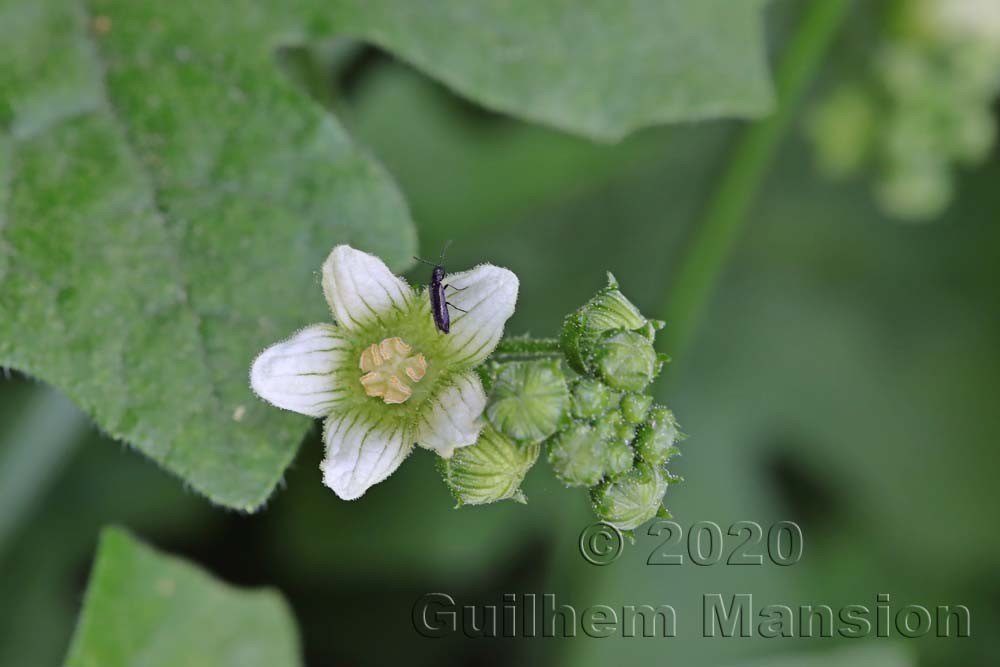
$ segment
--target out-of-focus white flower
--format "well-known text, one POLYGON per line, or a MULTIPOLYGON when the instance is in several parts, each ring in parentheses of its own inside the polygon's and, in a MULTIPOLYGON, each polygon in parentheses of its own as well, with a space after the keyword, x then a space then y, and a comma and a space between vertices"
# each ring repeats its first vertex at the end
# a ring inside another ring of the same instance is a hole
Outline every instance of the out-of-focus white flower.
POLYGON ((919 10, 927 29, 959 40, 972 39, 996 42, 1000 37, 1000 0, 921 0, 919 10))

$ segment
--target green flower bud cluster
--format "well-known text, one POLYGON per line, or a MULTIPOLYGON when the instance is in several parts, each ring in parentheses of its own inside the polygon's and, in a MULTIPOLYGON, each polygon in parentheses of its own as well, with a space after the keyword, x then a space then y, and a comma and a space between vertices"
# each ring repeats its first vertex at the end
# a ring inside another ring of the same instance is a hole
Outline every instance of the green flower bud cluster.
POLYGON ((609 273, 607 286, 585 305, 566 318, 560 340, 568 365, 580 375, 570 382, 570 407, 571 425, 549 439, 548 459, 557 477, 567 485, 589 487, 595 512, 599 518, 624 530, 633 529, 662 510, 662 498, 670 481, 678 479, 666 471, 665 464, 677 451, 675 444, 681 438, 676 422, 668 409, 653 405, 653 397, 646 393, 667 359, 654 350, 655 333, 664 323, 646 319, 621 292, 615 278, 609 273))
POLYGON ((884 211, 901 219, 926 220, 940 213, 953 198, 955 166, 974 166, 986 160, 997 135, 991 107, 1000 89, 1000 24, 1000 11, 987 16, 971 5, 967 11, 961 8, 971 0, 908 0, 898 3, 890 21, 889 34, 870 60, 875 66, 838 86, 813 112, 808 128, 821 168, 834 177, 865 173, 874 181, 876 195, 884 211))
POLYGON ((493 360, 478 368, 489 398, 484 415, 488 423, 475 444, 457 449, 451 458, 440 461, 442 476, 460 505, 488 503, 506 499, 525 502, 520 485, 546 445, 553 473, 568 486, 588 487, 597 517, 623 530, 631 530, 664 510, 661 502, 669 483, 680 480, 668 472, 665 465, 678 451, 676 445, 682 437, 673 415, 666 407, 655 405, 648 389, 667 359, 654 350, 655 334, 664 324, 645 318, 620 290, 613 276, 608 276, 608 286, 566 319, 558 342, 519 338, 502 342, 493 360))

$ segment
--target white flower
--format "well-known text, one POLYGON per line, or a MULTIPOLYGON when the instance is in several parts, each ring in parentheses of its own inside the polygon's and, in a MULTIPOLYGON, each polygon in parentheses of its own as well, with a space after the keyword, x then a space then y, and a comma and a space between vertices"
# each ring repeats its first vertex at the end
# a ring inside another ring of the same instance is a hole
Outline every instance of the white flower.
POLYGON ((251 386, 260 397, 281 408, 324 419, 325 459, 321 465, 325 484, 344 500, 359 498, 370 487, 390 476, 417 443, 448 459, 456 448, 476 443, 487 398, 474 368, 490 355, 502 336, 504 324, 514 311, 519 281, 511 271, 487 264, 445 277, 452 316, 450 334, 439 333, 434 323, 426 290, 414 290, 376 257, 343 245, 335 247, 322 267, 323 290, 337 324, 315 324, 268 348, 255 359, 250 372, 251 386))

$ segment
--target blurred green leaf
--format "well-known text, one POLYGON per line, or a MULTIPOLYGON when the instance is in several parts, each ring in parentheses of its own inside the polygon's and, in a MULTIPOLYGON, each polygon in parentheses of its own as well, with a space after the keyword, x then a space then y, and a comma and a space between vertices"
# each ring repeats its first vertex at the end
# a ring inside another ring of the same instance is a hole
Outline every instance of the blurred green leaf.
POLYGON ((760 0, 588 0, 580 3, 561 0, 490 0, 472 3, 462 0, 345 0, 323 6, 329 33, 354 35, 392 52, 484 106, 597 139, 617 140, 636 128, 660 123, 726 116, 760 116, 771 108, 771 91, 764 50, 760 0))
POLYGON ((203 571, 180 559, 160 554, 119 529, 110 528, 103 532, 82 615, 66 661, 66 667, 111 667, 141 664, 149 667, 186 665, 190 667, 281 667, 300 665, 297 631, 289 609, 279 594, 269 590, 241 591, 222 584, 203 571))
POLYGON ((10 365, 59 386, 114 437, 127 440, 217 503, 249 510, 261 505, 279 480, 309 422, 303 418, 278 411, 255 400, 248 387, 247 368, 259 349, 301 326, 329 318, 315 274, 330 246, 346 242, 378 253, 400 269, 415 249, 415 236, 404 201, 384 171, 355 147, 335 120, 283 78, 273 61, 274 26, 263 9, 251 4, 238 12, 220 3, 187 2, 158 5, 96 0, 86 13, 77 2, 0 0, 0 106, 10 113, 0 139, 0 364, 10 365))
MULTIPOLYGON (((421 243, 428 248, 440 247, 443 239, 471 236, 483 227, 505 228, 522 221, 527 215, 577 198, 621 173, 626 166, 640 169, 668 149, 671 132, 688 133, 690 128, 662 127, 633 134, 618 144, 600 144, 538 126, 469 113, 452 95, 403 64, 391 62, 371 72, 349 104, 340 104, 337 111, 353 134, 373 149, 399 182, 421 226, 421 243), (436 165, 432 172, 426 168, 429 159, 436 165), (399 116, 398 108, 407 108, 406 117, 399 116)), ((460 241, 449 252, 462 252, 460 241)))
POLYGON ((0 556, 2 556, 11 538, 30 513, 36 501, 41 499, 87 434, 89 423, 72 403, 61 394, 48 388, 37 387, 32 389, 30 396, 15 417, 5 422, 10 425, 0 436, 0 556))
MULTIPOLYGON (((253 520, 236 514, 214 511, 199 497, 187 491, 155 465, 89 429, 82 442, 68 453, 63 465, 51 471, 49 481, 38 486, 35 493, 42 494, 20 514, 0 559, 0 665, 58 665, 65 657, 86 583, 82 576, 92 562, 102 526, 123 524, 160 544, 183 545, 182 536, 193 534, 199 546, 222 534, 227 521, 253 520)), ((20 387, 30 392, 13 406, 30 415, 33 393, 43 390, 29 382, 0 382, 0 425, 10 406, 11 390, 20 387)))

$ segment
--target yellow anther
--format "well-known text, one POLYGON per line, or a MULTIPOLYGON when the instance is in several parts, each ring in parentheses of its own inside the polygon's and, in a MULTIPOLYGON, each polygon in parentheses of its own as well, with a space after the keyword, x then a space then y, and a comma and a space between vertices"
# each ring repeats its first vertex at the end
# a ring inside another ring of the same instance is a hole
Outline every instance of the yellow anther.
POLYGON ((365 373, 360 379, 367 396, 380 397, 386 404, 397 404, 405 402, 413 393, 412 385, 421 380, 425 376, 427 365, 423 353, 412 354, 412 348, 399 337, 392 337, 373 344, 364 350, 360 356, 359 367, 365 373))

